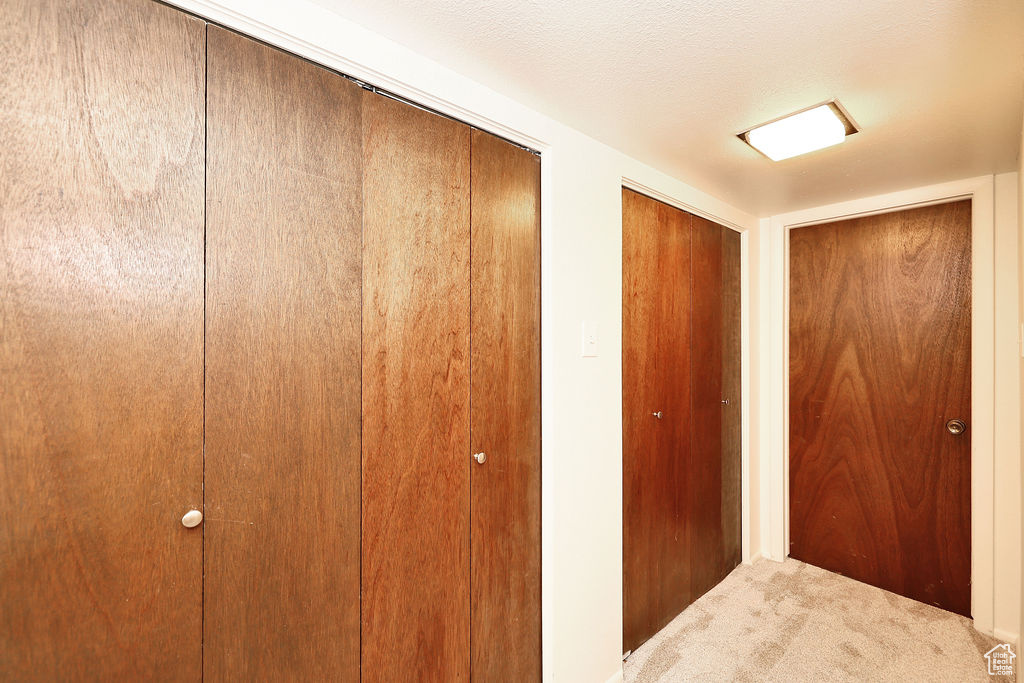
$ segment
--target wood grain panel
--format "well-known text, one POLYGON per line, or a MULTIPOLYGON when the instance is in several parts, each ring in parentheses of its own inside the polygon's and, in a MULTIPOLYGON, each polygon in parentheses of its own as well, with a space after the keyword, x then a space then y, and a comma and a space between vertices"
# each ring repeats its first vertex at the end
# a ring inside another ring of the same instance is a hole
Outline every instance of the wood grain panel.
POLYGON ((692 405, 690 435, 691 439, 690 474, 689 484, 691 588, 694 599, 704 594, 724 576, 723 491, 723 409, 723 296, 722 227, 703 218, 693 216, 691 234, 693 329, 690 352, 692 360, 691 387, 692 405))
POLYGON ((207 297, 205 676, 211 680, 359 680, 360 481, 361 89, 334 73, 226 30, 209 27, 207 297))
POLYGON ((150 1, 99 3, 82 0, 9 0, 0 6, 0 174, 0 477, 0 678, 7 680, 198 680, 201 667, 201 530, 184 529, 179 518, 202 501, 202 323, 204 26, 201 22, 150 1))
POLYGON ((970 431, 955 437, 945 429, 945 422, 957 417, 970 424, 971 205, 969 200, 793 230, 790 235, 790 474, 791 556, 915 599, 966 615, 970 613, 970 431))
POLYGON ((472 566, 472 678, 481 681, 518 681, 541 680, 540 587, 540 292, 539 232, 540 210, 540 158, 483 131, 472 131, 472 228, 471 451, 486 453, 486 462, 471 466, 472 566))
POLYGON ((363 363, 362 654, 363 680, 468 680, 470 672, 470 411, 470 129, 464 125, 368 92, 363 95, 364 223, 363 282, 363 363))
POLYGON ((724 577, 742 561, 741 533, 742 501, 741 494, 742 422, 742 382, 741 377, 742 359, 741 320, 741 234, 723 226, 721 247, 722 275, 722 396, 729 403, 722 405, 722 503, 723 563, 718 574, 724 577))
POLYGON ((622 192, 623 214, 623 605, 624 616, 623 651, 633 650, 665 625, 691 602, 688 509, 688 491, 690 408, 690 215, 625 188, 622 192), (651 414, 661 411, 662 420, 651 414))

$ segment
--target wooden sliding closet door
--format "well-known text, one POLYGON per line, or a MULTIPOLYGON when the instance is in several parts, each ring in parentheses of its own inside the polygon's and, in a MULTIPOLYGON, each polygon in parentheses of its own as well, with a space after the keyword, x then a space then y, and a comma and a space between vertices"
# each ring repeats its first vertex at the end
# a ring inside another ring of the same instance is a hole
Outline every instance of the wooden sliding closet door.
POLYGON ((495 136, 474 129, 472 135, 472 391, 471 401, 472 453, 483 453, 483 462, 472 463, 472 621, 471 640, 473 680, 482 681, 524 681, 540 679, 540 367, 539 244, 540 158, 495 136))
POLYGON ((201 672, 202 531, 181 526, 181 515, 202 503, 203 128, 204 32, 203 23, 148 0, 107 3, 84 0, 4 0, 0 14, 0 209, 3 222, 0 244, 0 678, 7 680, 198 680, 201 672))
POLYGON ((425 680, 466 680, 470 673, 470 274, 470 127, 370 92, 363 92, 364 209, 362 399, 363 411, 362 472, 362 661, 364 681, 425 680))
POLYGON ((721 300, 722 304, 722 351, 721 474, 722 480, 721 521, 723 537, 722 565, 719 573, 724 577, 742 561, 742 490, 741 473, 742 451, 742 371, 741 288, 741 233, 722 226, 721 300))
POLYGON ((692 398, 690 507, 693 600, 698 598, 724 578, 740 561, 741 486, 740 475, 741 440, 740 345, 740 236, 738 232, 693 215, 692 245, 693 275, 692 398))
POLYGON ((209 27, 207 285, 205 673, 208 680, 357 680, 359 676, 360 467, 361 89, 334 73, 226 30, 209 27))
POLYGON ((790 230, 790 553, 793 557, 929 604, 969 616, 971 604, 971 200, 955 202, 790 230))
POLYGON ((718 582, 723 564, 724 542, 722 524, 722 417, 723 343, 722 270, 722 227, 701 217, 693 216, 691 233, 693 324, 690 353, 693 363, 691 378, 692 408, 690 419, 691 455, 689 493, 690 544, 693 599, 701 596, 718 582))
POLYGON ((664 626, 692 601, 689 554, 689 485, 691 386, 690 354, 691 309, 690 214, 626 189, 622 190, 623 214, 623 567, 624 651, 633 650, 664 626))
POLYGON ((623 565, 624 651, 634 650, 728 574, 740 562, 740 455, 741 451, 740 340, 740 235, 729 229, 626 189, 623 192, 623 565))

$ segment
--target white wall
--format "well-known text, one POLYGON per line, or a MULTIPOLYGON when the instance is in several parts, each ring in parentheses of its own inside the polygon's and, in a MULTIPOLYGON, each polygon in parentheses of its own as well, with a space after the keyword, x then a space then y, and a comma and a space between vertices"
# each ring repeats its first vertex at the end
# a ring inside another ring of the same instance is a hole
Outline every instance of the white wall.
POLYGON ((756 449, 757 477, 758 498, 756 506, 752 505, 756 512, 760 556, 782 562, 787 554, 782 549, 782 541, 772 542, 772 530, 777 529, 782 520, 773 520, 773 509, 778 513, 781 499, 776 499, 776 489, 781 493, 782 481, 775 481, 782 476, 778 471, 774 477, 771 467, 771 455, 775 446, 774 437, 782 438, 772 420, 777 420, 781 396, 772 395, 774 372, 781 350, 773 347, 773 322, 778 313, 773 307, 773 297, 776 293, 771 285, 774 281, 770 235, 770 218, 761 218, 757 230, 751 232, 751 242, 756 244, 756 258, 751 259, 752 278, 756 275, 752 289, 755 293, 756 305, 752 307, 752 316, 755 320, 754 332, 757 378, 756 391, 752 392, 756 417, 756 429, 752 426, 751 432, 756 449))
MULTIPOLYGON (((621 678, 621 185, 625 179, 666 199, 742 229, 757 230, 757 219, 500 95, 500 84, 483 85, 469 80, 382 37, 304 0, 283 3, 266 0, 171 0, 173 4, 536 149, 542 152, 542 308, 543 666, 545 681, 603 681, 621 678), (596 321, 600 335, 600 356, 581 359, 581 320, 596 321)), ((753 533, 746 551, 758 552, 759 534, 753 533)), ((750 525, 755 531, 761 526, 755 506, 750 525)), ((757 368, 752 366, 751 383, 756 384, 757 368)))
POLYGON ((995 458, 994 517, 994 595, 993 634, 1003 642, 1016 643, 1020 634, 1021 532, 1021 385, 1020 380, 1017 314, 1019 309, 1018 244, 1018 173, 1008 173, 995 176, 994 187, 995 366, 994 439, 995 458))
MULTIPOLYGON (((1024 120, 1022 120, 1022 127, 1020 145, 1018 153, 1018 228, 1017 232, 1018 242, 1018 324, 1019 334, 1018 375, 1020 387, 1024 387, 1024 120)), ((1024 625, 1024 569, 1021 573, 1021 582, 1018 586, 1021 600, 1020 607, 1019 624, 1024 625)), ((1021 396, 1021 403, 1020 408, 1021 444, 1024 444, 1024 396, 1021 396)), ((1021 467, 1021 477, 1017 480, 1024 491, 1024 467, 1021 467)), ((1018 651, 1022 640, 1019 636, 1017 641, 1018 651)), ((1021 547, 1024 548, 1024 538, 1020 538, 1021 547)), ((1024 506, 1020 511, 1024 519, 1024 506)))
MULTIPOLYGON (((1019 353, 1017 357, 1019 386, 1024 388, 1024 120, 1021 120, 1021 141, 1017 156, 1017 266, 1018 270, 1017 313, 1019 353)), ((1018 587, 1021 600, 1018 624, 1024 625, 1024 568, 1021 572, 1021 582, 1018 587)), ((1021 444, 1024 444, 1024 396, 1021 396, 1020 412, 1021 444)), ((1021 477, 1017 480, 1024 491, 1024 467, 1021 467, 1021 477)), ((1021 643, 1021 638, 1017 637, 1018 653, 1021 643)), ((1024 538, 1020 538, 1021 547, 1024 548, 1024 538)), ((1024 507, 1020 511, 1024 519, 1024 507)), ((1024 499, 1020 504, 1024 506, 1024 499)))

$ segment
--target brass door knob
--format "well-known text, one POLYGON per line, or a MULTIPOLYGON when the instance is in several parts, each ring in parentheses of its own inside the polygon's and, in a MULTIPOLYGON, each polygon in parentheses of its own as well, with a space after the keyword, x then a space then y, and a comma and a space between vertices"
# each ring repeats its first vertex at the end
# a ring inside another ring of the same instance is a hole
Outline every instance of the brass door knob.
POLYGON ((946 427, 949 432, 954 435, 958 435, 964 432, 967 427, 964 421, 957 419, 951 419, 946 423, 946 427))
POLYGON ((662 419, 663 415, 662 411, 658 411, 652 413, 653 416, 658 419, 662 419))

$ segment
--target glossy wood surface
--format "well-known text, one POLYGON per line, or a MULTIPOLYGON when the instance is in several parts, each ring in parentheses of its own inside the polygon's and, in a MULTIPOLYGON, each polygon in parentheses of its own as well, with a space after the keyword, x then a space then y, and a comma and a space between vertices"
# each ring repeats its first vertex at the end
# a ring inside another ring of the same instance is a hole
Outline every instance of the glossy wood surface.
POLYGON ((485 463, 471 465, 472 537, 472 679, 479 681, 535 681, 541 678, 540 564, 540 264, 539 260, 540 158, 482 130, 472 131, 472 308, 471 451, 486 453, 485 463))
POLYGON ((970 500, 971 252, 971 203, 962 201, 793 230, 790 234, 790 553, 793 557, 886 589, 966 616, 970 613, 971 507, 970 500), (953 437, 944 424, 956 417, 968 423, 967 433, 953 437))
POLYGON ((742 455, 742 387, 741 286, 741 234, 723 226, 721 230, 722 284, 721 292, 722 310, 722 398, 729 403, 722 405, 721 432, 722 495, 721 512, 723 546, 722 565, 719 573, 723 576, 740 564, 742 557, 741 534, 742 500, 741 463, 742 455))
POLYGON ((722 227, 703 218, 693 216, 691 235, 693 332, 690 351, 692 362, 691 384, 692 406, 690 429, 691 446, 689 492, 691 585, 694 600, 705 593, 723 577, 724 555, 724 540, 722 518, 723 484, 722 434, 723 394, 723 304, 722 227))
POLYGON ((0 210, 3 222, 0 244, 0 679, 9 681, 140 680, 198 680, 201 673, 202 530, 182 527, 181 515, 202 505, 203 126, 204 24, 156 3, 139 0, 105 3, 78 0, 7 0, 0 10, 0 210))
POLYGON ((334 73, 226 30, 209 27, 206 399, 205 640, 204 668, 206 680, 359 680, 360 485, 361 89, 334 73))
POLYGON ((425 680, 467 680, 470 675, 470 239, 470 131, 469 127, 369 92, 363 93, 364 229, 363 276, 362 663, 364 681, 425 680))
POLYGON ((623 651, 632 650, 656 633, 691 602, 689 495, 691 384, 691 308, 690 215, 627 189, 622 190, 623 217, 623 342, 623 651), (664 414, 660 420, 652 415, 656 411, 664 414))

